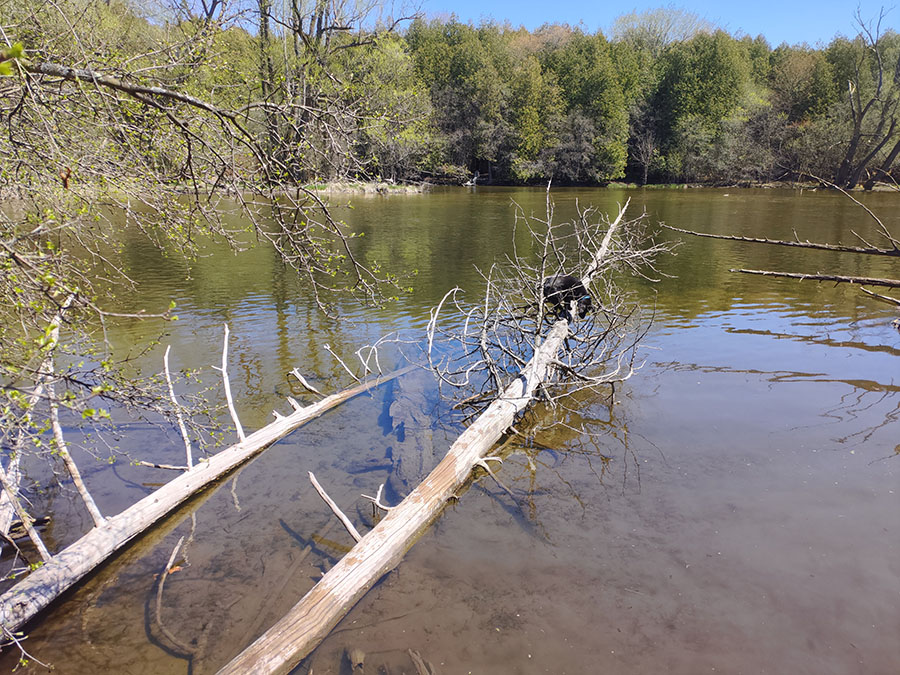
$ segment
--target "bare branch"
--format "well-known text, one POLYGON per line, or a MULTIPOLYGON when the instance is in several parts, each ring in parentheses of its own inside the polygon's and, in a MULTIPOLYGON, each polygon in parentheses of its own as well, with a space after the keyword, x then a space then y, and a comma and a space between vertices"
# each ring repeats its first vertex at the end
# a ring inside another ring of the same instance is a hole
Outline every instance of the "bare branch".
POLYGON ((324 396, 320 391, 313 386, 302 376, 297 368, 295 368, 290 371, 290 374, 294 376, 303 387, 312 393, 314 393, 320 396, 324 396))
POLYGON ((870 246, 862 247, 836 244, 832 244, 795 240, 779 240, 731 235, 723 235, 699 232, 662 224, 660 226, 673 231, 698 237, 756 243, 841 252, 862 253, 866 254, 892 256, 900 256, 900 249, 896 248, 886 249, 870 246))
POLYGON ((349 519, 331 498, 327 494, 311 471, 308 474, 312 484, 320 496, 339 519, 355 541, 359 542, 362 537, 349 519))
POLYGON ((171 346, 172 345, 168 345, 164 354, 164 371, 171 403, 175 412, 180 432, 185 447, 187 467, 191 468, 193 465, 191 444, 184 421, 181 408, 176 398, 169 369, 169 363, 168 358, 171 346))
POLYGON ((221 368, 215 368, 222 373, 223 385, 226 397, 228 408, 238 436, 241 441, 245 441, 246 437, 234 406, 227 370, 227 360, 229 329, 227 323, 224 326, 224 335, 222 357, 222 364, 221 368))
POLYGON ((823 274, 811 274, 795 273, 761 270, 739 269, 731 269, 728 271, 749 274, 787 278, 791 278, 800 280, 827 281, 864 285, 870 285, 894 288, 900 287, 900 280, 893 279, 823 274))
MULTIPOLYGON (((634 352, 637 342, 625 336, 641 334, 636 308, 628 308, 609 278, 613 270, 621 269, 646 277, 643 269, 652 269, 652 258, 670 246, 646 242, 642 217, 624 224, 625 204, 613 221, 598 222, 594 209, 579 209, 577 221, 562 225, 552 223, 553 204, 548 199, 546 219, 526 218, 517 211, 516 224, 531 233, 531 251, 517 249, 504 265, 494 265, 482 276, 485 281, 485 295, 479 304, 465 305, 457 289, 450 290, 432 311, 427 330, 427 358, 440 383, 459 390, 467 403, 482 408, 490 399, 485 393, 502 390, 543 343, 547 326, 542 284, 547 277, 565 272, 577 275, 584 288, 590 288, 595 312, 571 323, 563 359, 553 359, 556 376, 575 386, 594 386, 629 377, 634 368, 634 352), (469 391, 475 386, 480 392, 469 391)), ((546 389, 555 388, 552 378, 546 389)))

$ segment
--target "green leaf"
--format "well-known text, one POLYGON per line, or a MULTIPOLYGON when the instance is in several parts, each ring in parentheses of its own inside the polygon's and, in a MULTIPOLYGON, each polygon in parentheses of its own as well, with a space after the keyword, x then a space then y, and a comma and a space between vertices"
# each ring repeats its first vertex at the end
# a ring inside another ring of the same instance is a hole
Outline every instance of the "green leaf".
POLYGON ((11 61, 17 59, 24 57, 24 48, 21 42, 17 42, 8 48, 0 50, 0 76, 9 76, 13 73, 11 61))

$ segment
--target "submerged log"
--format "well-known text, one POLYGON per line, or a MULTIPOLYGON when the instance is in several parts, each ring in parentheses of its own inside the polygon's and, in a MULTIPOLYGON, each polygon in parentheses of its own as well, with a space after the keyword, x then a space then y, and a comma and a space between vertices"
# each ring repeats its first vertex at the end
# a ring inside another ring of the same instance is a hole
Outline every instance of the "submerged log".
POLYGON ((35 616, 60 595, 118 550, 199 490, 227 473, 299 427, 345 401, 412 370, 410 366, 327 397, 318 402, 280 418, 205 461, 201 462, 119 514, 109 518, 62 551, 52 556, 50 560, 0 596, 0 623, 6 631, 14 632, 35 616))
MULTIPOLYGON (((452 445, 441 462, 400 504, 390 509, 385 517, 367 534, 280 620, 220 671, 219 675, 287 673, 315 648, 318 644, 376 582, 399 563, 406 552, 468 480, 474 467, 484 464, 488 452, 531 401, 538 387, 548 378, 569 331, 568 319, 563 318, 556 322, 519 375, 461 435, 452 445)), ((584 278, 586 286, 599 269, 609 248, 612 237, 624 214, 627 203, 610 227, 584 278)))

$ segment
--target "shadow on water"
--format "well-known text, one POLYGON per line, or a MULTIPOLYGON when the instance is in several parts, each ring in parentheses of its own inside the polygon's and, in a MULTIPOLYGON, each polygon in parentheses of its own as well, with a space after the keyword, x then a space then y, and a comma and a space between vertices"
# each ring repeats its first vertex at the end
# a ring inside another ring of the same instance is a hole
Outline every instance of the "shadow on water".
MULTIPOLYGON (((638 301, 656 308, 656 322, 644 342, 641 369, 622 387, 572 395, 559 409, 535 408, 500 451, 506 458, 495 479, 483 472, 409 552, 403 563, 371 590, 297 672, 350 672, 344 653, 353 647, 367 653, 366 672, 413 672, 411 648, 444 673, 737 672, 856 673, 895 672, 900 664, 900 539, 898 531, 896 360, 900 336, 890 325, 891 310, 851 288, 729 274, 732 267, 892 276, 889 263, 850 256, 684 238, 677 255, 660 261, 663 281, 617 280, 638 301)), ((279 443, 128 548, 30 628, 29 650, 66 673, 211 673, 284 614, 353 543, 308 484, 305 473, 314 471, 331 496, 360 523, 374 523, 370 504, 361 498, 385 483, 389 501, 399 500, 440 459, 461 427, 422 371, 346 404, 279 443), (160 575, 179 537, 192 537, 157 603, 160 575), (157 612, 180 648, 160 632, 157 612)), ((397 329, 419 340, 430 308, 454 285, 478 297, 479 273, 512 249, 514 200, 526 212, 543 213, 544 190, 480 189, 361 200, 336 215, 367 236, 354 240, 361 258, 419 271, 412 292, 383 310, 342 304, 343 322, 317 315, 305 287, 260 246, 235 257, 220 249, 183 266, 132 240, 126 250, 141 293, 117 298, 125 310, 180 304, 177 324, 122 322, 109 336, 122 349, 163 333, 163 343, 141 365, 158 370, 163 345, 171 343, 175 368, 207 368, 220 354, 223 321, 232 327, 232 383, 244 427, 257 428, 286 406, 284 395, 313 400, 284 377, 293 367, 330 392, 347 384, 323 342, 350 361, 359 346, 397 329)), ((570 218, 577 203, 611 211, 628 197, 653 220, 709 232, 847 242, 852 229, 871 235, 869 218, 840 195, 773 190, 603 191, 555 190, 558 218, 570 218)), ((87 478, 104 513, 113 514, 171 475, 121 463, 87 462, 87 478)), ((70 542, 89 525, 67 485, 34 495, 54 516, 53 540, 70 542)), ((156 462, 178 457, 178 434, 135 426, 117 442, 120 451, 156 462)), ((866 195, 867 204, 900 232, 896 195, 866 195)), ((0 667, 16 665, 9 652, 0 657, 0 667)))

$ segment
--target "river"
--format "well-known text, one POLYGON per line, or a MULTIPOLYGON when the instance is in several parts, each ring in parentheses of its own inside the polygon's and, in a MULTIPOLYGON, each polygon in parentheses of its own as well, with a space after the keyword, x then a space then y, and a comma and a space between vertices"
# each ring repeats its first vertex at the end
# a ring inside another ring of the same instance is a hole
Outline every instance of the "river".
MULTIPOLYGON (((368 673, 414 672, 408 650, 415 650, 441 673, 890 673, 900 671, 900 506, 897 361, 900 335, 891 323, 898 311, 850 286, 758 277, 728 271, 737 268, 898 277, 894 260, 699 238, 661 231, 660 240, 682 240, 675 253, 658 259, 658 281, 626 277, 616 280, 653 321, 640 349, 641 370, 613 392, 580 393, 558 410, 537 409, 528 432, 497 472, 514 499, 488 477, 478 479, 417 543, 398 567, 364 597, 297 672, 350 673, 344 650, 363 649, 368 673)), ((305 478, 310 469, 361 527, 372 524, 371 505, 358 497, 386 481, 392 501, 444 453, 462 426, 427 375, 419 372, 340 407, 280 442, 228 480, 199 496, 80 585, 29 629, 28 650, 63 673, 213 673, 287 611, 352 542, 333 520, 305 478), (160 597, 157 579, 178 539, 194 534, 160 597)), ((138 290, 121 292, 110 309, 160 311, 175 299, 178 322, 124 321, 110 332, 119 350, 133 349, 162 334, 160 344, 135 360, 158 370, 165 345, 172 345, 172 368, 200 368, 203 382, 220 401, 217 378, 224 321, 232 331, 229 369, 242 425, 254 430, 287 409, 285 395, 312 401, 285 376, 294 366, 330 392, 352 384, 323 345, 352 362, 355 349, 393 331, 420 341, 431 308, 455 285, 476 299, 483 288, 480 273, 512 250, 515 207, 543 216, 543 189, 441 188, 426 194, 342 198, 334 212, 363 237, 355 241, 360 257, 398 272, 417 270, 412 292, 376 311, 344 300, 340 322, 318 314, 307 288, 262 245, 235 255, 215 244, 194 262, 166 256, 134 236, 124 253, 138 290)), ((751 189, 639 190, 553 189, 557 220, 573 217, 576 204, 612 212, 630 196, 632 216, 646 212, 648 221, 714 233, 856 244, 852 231, 875 242, 874 221, 847 197, 829 192, 751 189)), ((101 512, 111 516, 172 475, 131 465, 126 457, 179 464, 183 450, 176 430, 125 422, 95 460, 78 457, 101 512)), ((45 484, 38 505, 55 516, 46 540, 57 548, 74 540, 90 526, 69 488, 45 484)), ((900 202, 895 194, 868 194, 863 201, 900 234, 900 202)), ((13 668, 16 654, 0 656, 0 668, 13 668)), ((386 368, 398 360, 386 349, 386 368)))

